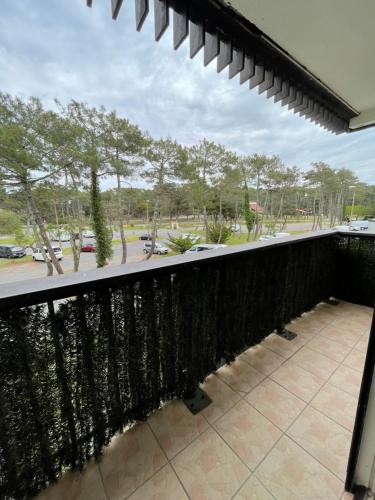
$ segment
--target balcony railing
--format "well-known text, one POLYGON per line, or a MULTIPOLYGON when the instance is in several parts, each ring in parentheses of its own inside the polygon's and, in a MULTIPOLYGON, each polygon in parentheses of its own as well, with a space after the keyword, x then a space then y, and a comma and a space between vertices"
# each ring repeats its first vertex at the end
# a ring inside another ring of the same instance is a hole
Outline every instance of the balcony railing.
POLYGON ((205 377, 223 363, 232 361, 238 353, 259 342, 276 329, 280 330, 292 319, 332 296, 372 307, 375 295, 375 235, 360 235, 325 231, 319 233, 248 245, 239 248, 137 264, 129 268, 120 266, 45 280, 10 284, 0 295, 0 498, 27 498, 58 478, 65 469, 82 468, 89 457, 98 457, 113 435, 129 423, 145 418, 166 401, 191 394, 205 377))

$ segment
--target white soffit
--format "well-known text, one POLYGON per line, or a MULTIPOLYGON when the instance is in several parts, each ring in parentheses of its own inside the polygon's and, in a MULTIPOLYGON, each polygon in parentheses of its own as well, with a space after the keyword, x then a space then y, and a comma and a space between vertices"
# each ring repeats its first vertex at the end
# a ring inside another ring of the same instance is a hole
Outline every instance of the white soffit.
POLYGON ((375 0, 224 0, 225 3, 231 6, 256 26, 310 72, 360 114, 350 121, 350 128, 355 129, 375 123, 375 0))

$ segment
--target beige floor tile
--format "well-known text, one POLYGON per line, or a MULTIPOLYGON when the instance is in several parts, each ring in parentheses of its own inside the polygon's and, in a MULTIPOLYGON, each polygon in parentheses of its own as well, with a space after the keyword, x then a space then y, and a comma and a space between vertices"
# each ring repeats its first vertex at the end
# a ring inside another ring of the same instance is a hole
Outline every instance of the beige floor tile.
POLYGON ((249 480, 247 480, 243 487, 240 490, 233 498, 233 500, 274 500, 274 498, 264 487, 256 477, 255 475, 252 475, 249 480))
POLYGON ((334 326, 339 329, 341 329, 346 332, 351 332, 360 335, 369 327, 368 320, 366 320, 360 316, 354 314, 350 317, 346 318, 340 318, 334 322, 334 326))
POLYGON ((78 472, 68 472, 55 484, 44 490, 35 497, 34 500, 88 500, 106 500, 106 498, 101 479, 97 464, 91 461, 82 473, 78 472))
POLYGON ((333 341, 328 339, 322 335, 316 335, 307 345, 308 348, 320 353, 337 362, 341 363, 351 350, 351 347, 336 341, 333 341))
POLYGON ((353 396, 358 399, 362 377, 362 373, 347 366, 341 365, 335 372, 329 380, 329 383, 339 388, 353 396))
POLYGON ((250 474, 249 470, 213 429, 209 429, 198 437, 195 441, 173 459, 172 464, 189 496, 193 500, 228 500, 240 487, 250 474))
POLYGON ((267 379, 262 382, 246 396, 246 400, 260 412, 282 430, 285 431, 305 407, 306 403, 270 379, 267 379))
POLYGON ((282 432, 267 419, 245 401, 241 400, 227 413, 214 424, 216 430, 231 448, 245 463, 252 471, 256 467, 280 437, 282 432))
POLYGON ((289 360, 295 363, 309 372, 325 380, 329 378, 339 365, 340 364, 332 360, 324 355, 312 350, 307 347, 303 347, 289 360))
POLYGON ((266 376, 245 362, 237 359, 234 362, 219 369, 216 373, 219 378, 233 389, 243 395, 247 393, 261 381, 266 376))
POLYGON ((151 428, 169 459, 173 457, 195 439, 201 433, 208 428, 208 424, 204 417, 200 414, 194 415, 188 410, 182 401, 173 401, 172 403, 164 407, 149 417, 148 422, 151 428))
POLYGON ((350 347, 352 347, 358 342, 360 335, 356 332, 348 331, 338 328, 334 324, 333 326, 329 326, 321 330, 320 335, 330 340, 341 343, 350 347))
POLYGON ((243 353, 239 358, 244 361, 248 363, 255 368, 261 372, 267 375, 271 373, 281 365, 286 359, 261 345, 256 345, 243 353))
POLYGON ((111 442, 109 446, 104 449, 103 457, 99 464, 104 484, 105 491, 110 500, 122 500, 133 492, 164 465, 167 461, 163 452, 158 444, 149 427, 146 423, 140 423, 135 426, 121 435, 114 438, 111 442))
POLYGON ((305 370, 289 360, 289 361, 280 367, 279 369, 272 373, 270 377, 276 382, 295 395, 304 401, 309 402, 318 391, 323 384, 324 380, 305 370))
POLYGON ((302 413, 286 433, 292 438, 303 448, 334 474, 344 481, 345 479, 352 434, 346 429, 310 406, 308 406, 302 413))
POLYGON ((357 407, 357 399, 349 394, 334 386, 329 383, 327 383, 319 392, 311 402, 311 406, 317 409, 327 416, 331 418, 350 431, 352 431, 354 424, 357 407))
POLYGON ((220 417, 230 409, 240 400, 241 396, 230 388, 227 384, 221 381, 215 374, 209 376, 201 386, 201 387, 208 395, 212 399, 212 403, 209 406, 202 410, 201 414, 205 416, 208 421, 212 423, 220 417))
POLYGON ((151 478, 133 494, 129 498, 129 500, 188 500, 188 496, 187 496, 171 466, 168 464, 151 478))
POLYGON ((286 359, 290 358, 292 355, 306 343, 306 340, 301 340, 298 336, 291 341, 286 340, 275 334, 271 334, 263 340, 261 345, 267 348, 286 359))
POLYGON ((331 320, 327 320, 326 318, 312 312, 294 320, 285 327, 299 334, 312 335, 316 334, 323 328, 331 324, 332 322, 331 320))
POLYGON ((355 348, 350 353, 345 359, 343 363, 345 365, 349 367, 362 373, 363 371, 364 366, 366 357, 366 354, 362 352, 355 348))
POLYGON ((368 343, 369 337, 366 335, 362 335, 359 339, 355 346, 356 349, 366 354, 367 352, 368 347, 368 343))
POLYGON ((279 500, 290 500, 313 499, 336 500, 338 499, 343 490, 343 483, 329 471, 300 447, 288 438, 285 435, 275 446, 258 469, 256 474, 266 488, 271 492, 273 496, 279 500))

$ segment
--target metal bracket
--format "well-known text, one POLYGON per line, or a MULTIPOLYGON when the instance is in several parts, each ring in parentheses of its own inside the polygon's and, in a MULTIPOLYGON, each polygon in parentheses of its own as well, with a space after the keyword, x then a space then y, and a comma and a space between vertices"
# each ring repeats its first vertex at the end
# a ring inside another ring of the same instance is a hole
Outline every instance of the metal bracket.
POLYGON ((281 329, 283 330, 278 330, 277 329, 276 334, 285 339, 289 341, 290 341, 297 337, 297 334, 291 331, 286 329, 281 329))
POLYGON ((197 414, 212 403, 212 401, 208 395, 201 389, 197 388, 195 392, 189 397, 183 398, 183 402, 193 415, 197 414))

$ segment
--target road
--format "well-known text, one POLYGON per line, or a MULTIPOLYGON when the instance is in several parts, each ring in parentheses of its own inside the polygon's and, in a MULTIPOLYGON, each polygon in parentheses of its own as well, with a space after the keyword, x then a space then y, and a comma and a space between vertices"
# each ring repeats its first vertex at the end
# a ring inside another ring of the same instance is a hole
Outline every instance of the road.
MULTIPOLYGON (((26 262, 22 264, 12 265, 11 264, 7 267, 0 268, 0 286, 10 282, 41 278, 46 277, 46 265, 42 262, 26 262)), ((144 242, 142 241, 128 242, 128 255, 127 264, 131 264, 143 260, 145 256, 142 250, 144 242)), ((81 257, 79 270, 85 271, 96 268, 96 264, 95 253, 81 253, 81 257)), ((66 254, 61 262, 65 274, 73 271, 73 258, 71 254, 66 254)), ((122 252, 121 245, 113 245, 114 254, 109 265, 120 265, 122 252)), ((286 231, 302 230, 307 230, 311 229, 311 222, 306 223, 293 223, 288 225, 286 231)), ((168 237, 168 233, 173 234, 179 234, 183 231, 172 231, 165 229, 158 230, 158 242, 163 243, 168 237)), ((143 230, 133 230, 128 232, 129 236, 138 236, 146 232, 143 230)), ((62 248, 68 248, 70 243, 62 243, 62 248)), ((246 233, 246 228, 242 226, 241 231, 246 233)), ((119 239, 119 234, 115 233, 114 238, 119 239)), ((83 242, 88 243, 93 240, 87 239, 83 242)))

